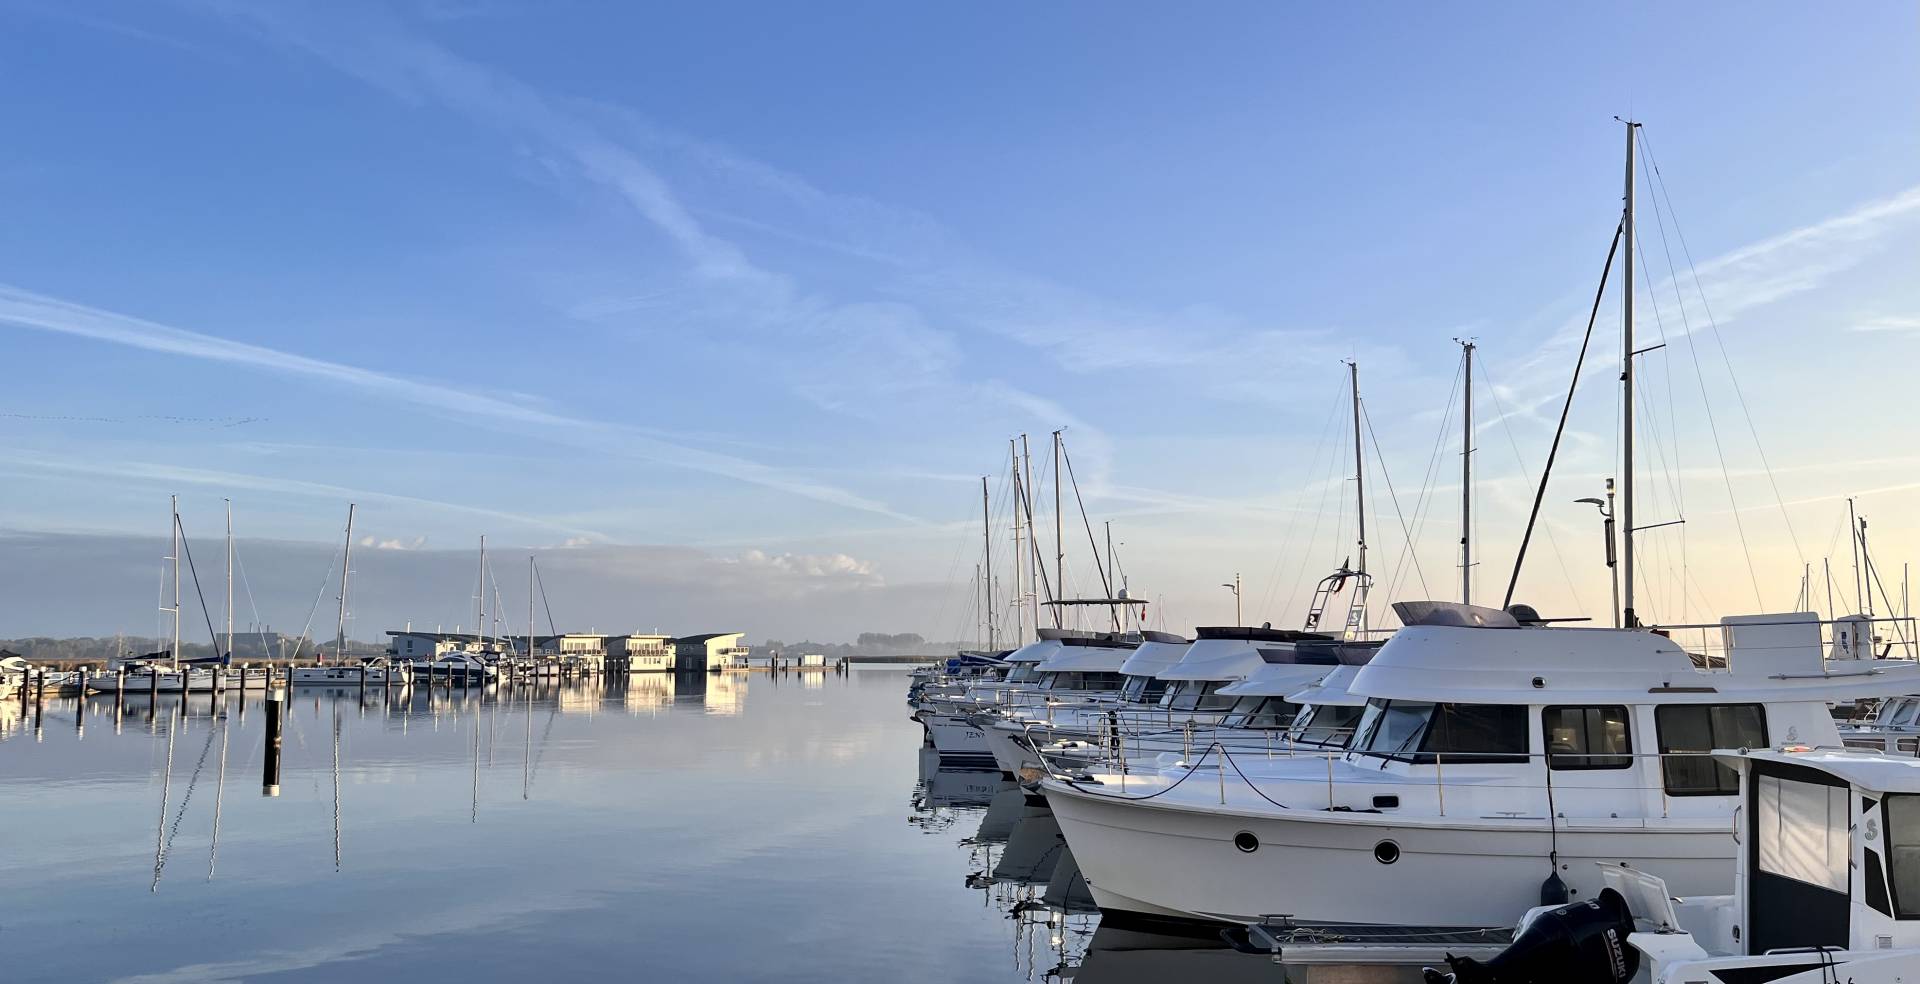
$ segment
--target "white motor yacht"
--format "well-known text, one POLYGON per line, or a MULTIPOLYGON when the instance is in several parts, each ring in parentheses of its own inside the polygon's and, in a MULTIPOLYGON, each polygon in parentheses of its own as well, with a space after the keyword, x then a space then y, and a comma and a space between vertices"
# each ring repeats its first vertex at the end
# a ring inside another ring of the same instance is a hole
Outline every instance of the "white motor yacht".
POLYGON ((1143 700, 1165 685, 1156 677, 1181 659, 1190 646, 1183 637, 1163 632, 1143 633, 1137 641, 1121 641, 1110 635, 1066 642, 1036 669, 1038 693, 1031 700, 997 704, 971 714, 968 722, 980 731, 997 767, 1010 778, 1038 764, 1032 749, 1036 741, 1091 740, 1110 724, 1114 712, 1142 713, 1153 706, 1143 700))
POLYGON ((979 727, 970 718, 985 709, 1016 707, 1043 701, 1050 684, 1061 681, 1043 679, 1040 666, 1068 646, 1091 646, 1102 642, 1102 636, 1081 630, 1040 629, 1036 640, 1005 655, 1009 669, 1004 679, 966 682, 950 687, 929 687, 924 690, 915 717, 922 723, 943 759, 956 764, 993 765, 993 755, 979 727))
MULTIPOLYGON (((1184 658, 1164 675, 1189 678, 1169 685, 1168 704, 1175 696, 1171 689, 1184 683, 1193 701, 1181 713, 1164 706, 1118 713, 1092 734, 1074 735, 1059 730, 1031 732, 1030 738, 1052 738, 1051 743, 1027 745, 1029 758, 1040 770, 1074 774, 1152 771, 1186 761, 1195 752, 1218 742, 1233 750, 1265 753, 1304 746, 1292 736, 1301 713, 1314 713, 1297 698, 1298 691, 1318 686, 1347 662, 1358 664, 1370 659, 1377 645, 1339 642, 1326 637, 1292 632, 1297 638, 1285 641, 1266 640, 1255 650, 1221 645, 1219 639, 1196 640, 1197 657, 1184 658), (1217 686, 1215 678, 1220 673, 1240 674, 1241 678, 1217 686)), ((1342 747, 1359 710, 1348 705, 1365 703, 1344 692, 1349 675, 1315 693, 1325 706, 1310 743, 1312 747, 1342 747)))
POLYGON ((1515 914, 1553 894, 1590 899, 1601 887, 1590 862, 1623 861, 1661 875, 1681 894, 1725 892, 1730 884, 1738 777, 1709 755, 1714 748, 1764 747, 1779 742, 1840 745, 1828 701, 1914 691, 1920 667, 1901 661, 1824 662, 1817 616, 1807 613, 1727 618, 1720 623, 1726 654, 1723 668, 1692 656, 1659 631, 1548 627, 1523 608, 1507 612, 1446 602, 1395 605, 1404 626, 1354 677, 1350 690, 1368 702, 1351 747, 1339 756, 1238 754, 1215 745, 1181 767, 1129 778, 1126 791, 1101 778, 1049 777, 1041 785, 1102 908, 1209 921, 1250 922, 1281 912, 1299 922, 1454 927, 1510 926, 1515 914))
POLYGON ((408 664, 381 657, 373 657, 353 662, 294 668, 291 672, 291 684, 298 686, 328 686, 341 687, 365 685, 371 686, 404 685, 412 679, 412 668, 408 664))
POLYGON ((432 660, 415 661, 410 668, 410 680, 428 685, 443 684, 455 686, 483 686, 497 677, 497 667, 473 653, 461 650, 447 651, 432 660))

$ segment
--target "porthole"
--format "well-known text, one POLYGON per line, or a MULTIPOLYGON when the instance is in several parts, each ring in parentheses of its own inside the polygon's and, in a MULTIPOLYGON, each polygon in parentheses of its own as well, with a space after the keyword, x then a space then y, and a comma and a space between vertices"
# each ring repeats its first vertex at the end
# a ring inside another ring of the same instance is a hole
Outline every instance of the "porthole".
POLYGON ((1384 840, 1376 844, 1373 851, 1374 857, 1379 863, 1389 865, 1395 863, 1400 857, 1400 849, 1394 841, 1384 840))
POLYGON ((1248 831, 1240 831, 1234 835, 1233 842, 1237 849, 1245 853, 1251 853, 1259 849, 1259 840, 1254 834, 1248 831))

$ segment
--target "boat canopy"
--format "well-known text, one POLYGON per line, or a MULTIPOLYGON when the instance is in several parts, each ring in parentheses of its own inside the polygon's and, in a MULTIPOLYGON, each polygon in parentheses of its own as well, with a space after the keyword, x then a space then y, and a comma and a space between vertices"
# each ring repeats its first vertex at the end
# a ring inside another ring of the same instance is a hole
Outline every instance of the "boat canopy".
POLYGON ((1060 649, 1060 643, 1056 640, 1043 639, 1029 643, 1011 651, 1004 658, 1009 664, 1030 664, 1042 662, 1060 649))
POLYGON ((1702 669, 1691 655, 1663 633, 1652 630, 1526 626, 1483 628, 1461 624, 1458 610, 1473 607, 1432 603, 1425 619, 1400 629, 1355 676, 1351 689, 1362 697, 1412 701, 1510 704, 1583 702, 1628 703, 1725 703, 1731 701, 1823 701, 1920 691, 1920 665, 1907 661, 1824 661, 1817 614, 1801 613, 1729 617, 1719 622, 1727 653, 1725 665, 1702 669), (1431 612, 1452 612, 1437 621, 1431 612))
POLYGON ((1180 660, 1191 643, 1186 638, 1168 633, 1150 631, 1144 634, 1144 639, 1120 668, 1120 672, 1125 675, 1149 677, 1157 675, 1180 660))
POLYGON ((1199 629, 1199 636, 1187 649, 1180 661, 1158 674, 1161 679, 1171 681, 1242 681, 1266 662, 1261 649, 1291 649, 1291 643, 1274 640, 1261 645, 1247 639, 1211 635, 1209 629, 1199 629))
POLYGON ((1064 644, 1049 658, 1035 668, 1041 673, 1064 672, 1106 672, 1117 673, 1135 652, 1135 646, 1102 640, 1102 644, 1064 644))
POLYGON ((1920 759, 1853 750, 1822 748, 1800 751, 1789 749, 1757 749, 1745 751, 1718 750, 1714 757, 1732 768, 1745 771, 1755 762, 1768 762, 1818 770, 1861 790, 1876 793, 1920 793, 1920 759))
POLYGON ((1305 705, 1323 705, 1364 706, 1366 699, 1353 693, 1350 689, 1360 667, 1352 665, 1341 665, 1333 668, 1313 684, 1286 695, 1290 702, 1305 705))
POLYGON ((1293 703, 1302 703, 1293 698, 1293 694, 1320 681, 1333 671, 1344 669, 1338 666, 1292 663, 1262 663, 1244 679, 1220 688, 1218 693, 1230 696, 1265 696, 1282 697, 1293 703))

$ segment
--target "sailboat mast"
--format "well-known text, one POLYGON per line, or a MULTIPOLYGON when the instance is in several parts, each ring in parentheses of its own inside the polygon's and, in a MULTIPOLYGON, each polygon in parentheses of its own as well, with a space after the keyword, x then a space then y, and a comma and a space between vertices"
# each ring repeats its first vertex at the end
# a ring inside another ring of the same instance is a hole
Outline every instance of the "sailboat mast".
POLYGON ((1365 575, 1367 568, 1366 557, 1367 553, 1365 519, 1364 472, 1362 450, 1362 427, 1357 362, 1349 361, 1351 383, 1355 473, 1358 559, 1356 571, 1365 575))
POLYGON ((1634 170, 1637 123, 1627 120, 1626 124, 1626 158, 1623 215, 1623 265, 1622 390, 1623 507, 1624 541, 1623 545, 1624 575, 1622 622, 1628 628, 1637 628, 1639 624, 1634 607, 1635 576, 1634 549, 1635 540, 1634 397, 1633 375, 1634 359, 1634 199, 1634 170))
POLYGON ((1064 544, 1062 529, 1060 457, 1061 447, 1061 431, 1056 430, 1052 432, 1053 468, 1055 478, 1054 513, 1056 532, 1056 571, 1054 589, 1056 597, 1065 597, 1065 590, 1063 570, 1064 544))
POLYGON ((1023 497, 1021 467, 1017 440, 1009 439, 1013 494, 1013 519, 1012 538, 1014 569, 1013 592, 1011 599, 1016 624, 1014 644, 1017 648, 1025 643, 1024 581, 1022 547, 1022 524, 1020 503, 1023 497))
POLYGON ((234 599, 233 594, 234 550, 231 504, 230 499, 224 499, 226 516, 226 612, 225 655, 230 661, 233 650, 234 599))
POLYGON ((1472 375, 1474 343, 1464 339, 1461 343, 1463 350, 1464 399, 1463 404, 1461 550, 1461 595, 1463 604, 1471 604, 1471 577, 1472 561, 1471 538, 1472 483, 1471 462, 1473 435, 1472 375))
POLYGON ((1033 480, 1031 466, 1031 458, 1027 435, 1022 433, 1020 440, 1024 480, 1021 503, 1027 524, 1028 549, 1032 555, 1028 574, 1027 597, 1028 609, 1033 615, 1033 624, 1037 639, 1040 620, 1038 601, 1038 581, 1043 572, 1043 561, 1033 524, 1031 499, 1033 490, 1033 480))
MULTIPOLYGON (((1121 589, 1114 577, 1115 573, 1113 562, 1113 545, 1111 533, 1111 521, 1104 521, 1107 560, 1106 565, 1107 574, 1106 581, 1111 597, 1118 597, 1121 589)), ((1118 609, 1113 605, 1109 604, 1110 614, 1115 632, 1121 631, 1123 627, 1118 609)), ((1131 610, 1129 605, 1129 615, 1131 615, 1131 610)))
POLYGON ((534 646, 534 599, 535 577, 535 557, 530 554, 529 559, 527 643, 527 657, 531 660, 533 656, 534 646))
POLYGON ((348 593, 353 524, 355 505, 350 502, 344 542, 336 637, 336 660, 344 659, 345 633, 345 623, 348 607, 348 593))
POLYGON ((478 576, 475 599, 476 603, 476 651, 484 648, 485 638, 485 626, 484 597, 486 588, 485 537, 483 533, 480 537, 478 576))
MULTIPOLYGON (((172 598, 172 624, 171 657, 174 669, 178 670, 181 628, 180 525, 176 495, 170 496, 171 525, 171 549, 173 589, 172 598)), ((182 693, 186 691, 187 684, 183 676, 182 683, 182 693)))
POLYGON ((992 549, 989 483, 988 477, 982 476, 983 537, 985 545, 985 571, 982 583, 983 610, 985 614, 986 626, 986 642, 989 650, 997 649, 996 627, 994 621, 992 587, 993 566, 991 561, 992 549))

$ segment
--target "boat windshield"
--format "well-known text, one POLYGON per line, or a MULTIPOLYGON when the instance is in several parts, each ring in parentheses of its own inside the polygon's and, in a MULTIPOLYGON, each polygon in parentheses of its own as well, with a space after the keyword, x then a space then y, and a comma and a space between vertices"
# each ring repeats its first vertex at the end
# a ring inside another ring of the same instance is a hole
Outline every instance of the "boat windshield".
POLYGON ((1222 681, 1184 680, 1173 684, 1167 691, 1161 702, 1163 706, 1175 711, 1215 711, 1224 710, 1234 705, 1235 698, 1228 695, 1220 695, 1215 692, 1234 681, 1222 681))
POLYGON ((1094 691, 1118 691, 1122 685, 1121 674, 1109 672, 1057 671, 1043 674, 1041 678, 1041 688, 1051 690, 1081 692, 1094 691))
POLYGON ((1295 743, 1331 747, 1345 747, 1356 732, 1356 725, 1365 710, 1364 706, 1344 705, 1307 706, 1294 721, 1292 738, 1295 743))
POLYGON ((1299 706, 1277 696, 1243 696, 1237 700, 1221 722, 1224 726, 1251 729, 1283 729, 1291 724, 1299 712, 1299 706))
POLYGON ((1150 704, 1158 702, 1166 690, 1167 682, 1152 676, 1128 675, 1121 694, 1124 700, 1130 703, 1150 704))
POLYGON ((1886 824, 1886 842, 1889 852, 1890 876, 1894 906, 1899 919, 1920 918, 1920 794, 1889 794, 1884 801, 1886 824))
POLYGON ((1033 663, 1020 663, 1014 665, 1004 680, 1009 683, 1023 683, 1032 682, 1038 679, 1038 675, 1035 671, 1037 664, 1033 663))
POLYGON ((1458 755, 1464 760, 1478 763, 1526 761, 1527 725, 1525 706, 1421 702, 1371 699, 1359 725, 1355 749, 1365 754, 1418 764, 1434 764, 1437 756, 1458 755))
POLYGON ((1909 727, 1915 724, 1916 714, 1920 712, 1920 700, 1906 699, 1897 702, 1898 706, 1892 718, 1882 722, 1893 727, 1909 727))

